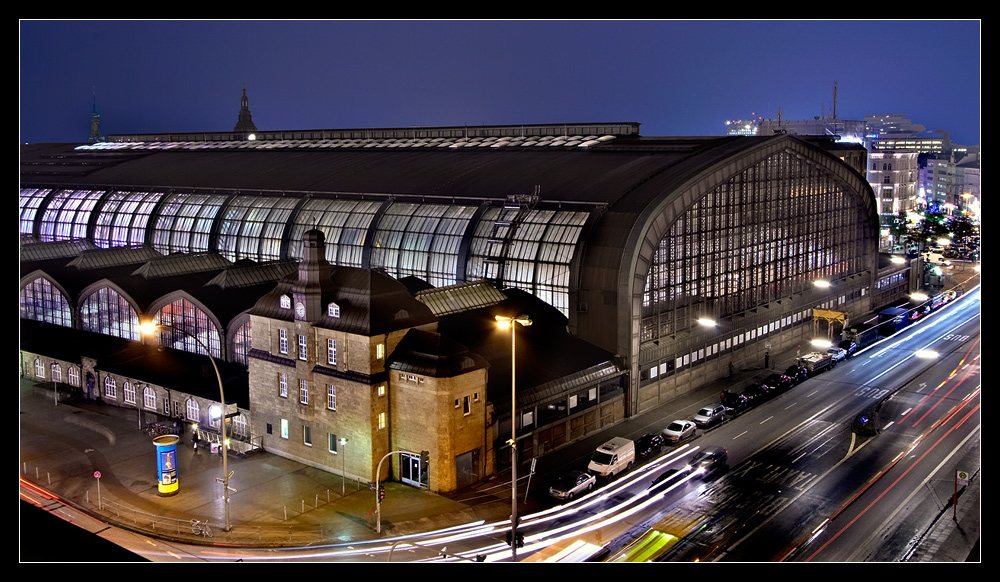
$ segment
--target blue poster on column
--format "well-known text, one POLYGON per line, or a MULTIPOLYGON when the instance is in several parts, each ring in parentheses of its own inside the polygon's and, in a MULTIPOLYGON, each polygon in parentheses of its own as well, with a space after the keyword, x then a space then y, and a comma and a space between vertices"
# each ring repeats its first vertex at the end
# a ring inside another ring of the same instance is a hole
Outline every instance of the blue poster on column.
POLYGON ((178 490, 177 457, 177 444, 180 438, 176 435, 161 435, 153 439, 157 454, 158 490, 158 494, 162 496, 168 496, 176 494, 178 490))

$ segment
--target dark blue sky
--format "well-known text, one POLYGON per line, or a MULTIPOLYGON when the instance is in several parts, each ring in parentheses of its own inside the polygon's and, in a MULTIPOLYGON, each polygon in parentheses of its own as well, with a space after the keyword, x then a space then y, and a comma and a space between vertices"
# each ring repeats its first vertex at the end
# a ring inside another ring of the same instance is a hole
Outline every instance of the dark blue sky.
POLYGON ((262 130, 621 121, 640 122, 643 135, 722 135, 726 120, 755 117, 802 119, 831 113, 836 81, 838 118, 861 119, 865 114, 900 113, 929 129, 950 130, 953 143, 979 145, 981 100, 981 22, 977 20, 924 21, 618 21, 26 21, 20 21, 20 142, 86 141, 94 94, 104 134, 179 131, 229 131, 235 125, 244 83, 255 123, 262 130))

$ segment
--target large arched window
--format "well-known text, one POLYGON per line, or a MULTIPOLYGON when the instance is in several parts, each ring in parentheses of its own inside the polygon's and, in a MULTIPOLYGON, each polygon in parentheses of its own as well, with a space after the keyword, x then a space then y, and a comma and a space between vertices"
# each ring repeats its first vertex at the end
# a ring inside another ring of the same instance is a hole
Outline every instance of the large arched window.
POLYGON ((124 297, 110 287, 101 287, 83 299, 80 309, 81 328, 88 331, 136 341, 140 340, 139 319, 135 310, 124 297))
POLYGON ((230 341, 231 349, 231 361, 249 367, 249 352, 252 347, 251 340, 251 323, 248 318, 245 322, 238 326, 234 332, 230 341))
POLYGON ((646 341, 691 328, 697 318, 704 315, 725 318, 807 290, 815 280, 843 277, 863 271, 867 262, 869 236, 865 231, 869 224, 867 210, 840 180, 792 153, 782 152, 745 169, 701 198, 673 222, 657 247, 647 277, 643 296, 641 340, 646 341))
POLYGON ((72 327, 72 312, 67 299, 47 278, 40 276, 33 279, 20 289, 20 318, 54 324, 68 327, 72 327))
POLYGON ((194 353, 204 353, 206 348, 213 358, 222 358, 221 336, 213 320, 193 302, 184 298, 178 298, 160 308, 154 316, 152 321, 161 326, 156 332, 161 345, 194 353))

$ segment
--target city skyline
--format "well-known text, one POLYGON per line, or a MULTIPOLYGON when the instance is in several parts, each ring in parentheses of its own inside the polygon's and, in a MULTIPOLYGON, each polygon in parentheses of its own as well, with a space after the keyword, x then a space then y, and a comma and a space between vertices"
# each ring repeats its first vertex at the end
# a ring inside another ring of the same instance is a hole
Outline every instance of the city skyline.
POLYGON ((86 142, 93 105, 102 118, 101 131, 106 134, 205 131, 231 131, 237 120, 241 91, 245 85, 254 122, 260 130, 517 124, 628 121, 641 123, 643 135, 722 135, 729 119, 807 119, 836 112, 840 119, 861 119, 868 114, 903 114, 929 130, 949 131, 953 144, 980 144, 981 24, 978 20, 678 20, 319 20, 156 21, 21 20, 19 44, 20 142, 86 142))

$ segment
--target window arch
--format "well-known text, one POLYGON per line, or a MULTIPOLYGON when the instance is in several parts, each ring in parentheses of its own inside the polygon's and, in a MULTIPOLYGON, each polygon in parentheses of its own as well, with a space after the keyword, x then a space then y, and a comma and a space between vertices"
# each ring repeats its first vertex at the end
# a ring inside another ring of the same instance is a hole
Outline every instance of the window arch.
POLYGON ((21 288, 19 296, 20 310, 20 318, 44 322, 68 327, 72 327, 72 311, 65 295, 46 277, 37 276, 21 288))
POLYGON ((117 384, 115 380, 112 376, 105 376, 104 381, 104 396, 108 398, 117 399, 117 384))
POLYGON ((651 258, 642 299, 641 341, 648 341, 691 328, 698 316, 728 317, 808 289, 815 279, 841 277, 864 271, 869 253, 869 237, 864 233, 869 224, 867 209, 839 178, 786 150, 759 161, 702 195, 669 225, 651 258))
POLYGON ((104 286, 95 290, 84 298, 80 307, 80 323, 83 330, 135 341, 140 340, 139 319, 136 311, 126 298, 116 290, 108 286, 104 286))
POLYGON ((150 410, 156 410, 156 397, 155 390, 148 386, 143 387, 143 407, 150 410))
POLYGON ((61 365, 57 362, 53 362, 50 367, 51 377, 53 382, 62 382, 62 372, 61 365))
POLYGON ((186 298, 177 298, 160 308, 153 316, 153 322, 161 326, 157 331, 160 345, 193 353, 204 353, 205 348, 211 357, 222 359, 221 336, 215 323, 208 314, 193 302, 186 298))
POLYGON ((249 353, 252 347, 251 325, 251 321, 248 317, 243 323, 238 325, 230 338, 231 354, 231 361, 249 367, 249 353))
POLYGON ((188 398, 186 402, 185 409, 185 414, 187 419, 196 422, 200 422, 200 408, 198 402, 192 398, 188 398))

